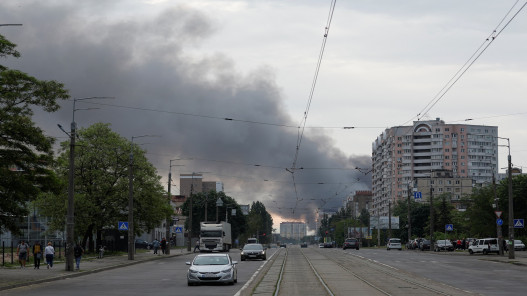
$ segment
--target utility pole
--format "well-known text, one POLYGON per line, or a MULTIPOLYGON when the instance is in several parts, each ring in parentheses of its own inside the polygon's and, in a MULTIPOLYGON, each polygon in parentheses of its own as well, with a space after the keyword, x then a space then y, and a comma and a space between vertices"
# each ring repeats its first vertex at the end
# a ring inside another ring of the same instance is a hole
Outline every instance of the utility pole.
POLYGON ((155 137, 155 135, 143 135, 141 136, 132 136, 131 139, 130 151, 129 162, 129 189, 128 212, 128 260, 134 260, 135 248, 135 242, 134 221, 134 217, 133 212, 134 208, 133 193, 133 164, 134 160, 133 147, 134 149, 133 141, 135 138, 150 137, 155 137))
POLYGON ((508 143, 507 148, 508 146, 508 188, 509 218, 509 244, 508 249, 509 259, 515 259, 514 240, 514 216, 513 205, 513 201, 512 170, 512 165, 510 151, 510 141, 508 137, 507 139, 508 143))
MULTIPOLYGON (((87 110, 100 109, 98 108, 88 108, 76 109, 76 102, 78 101, 92 99, 100 99, 113 98, 111 97, 89 97, 85 98, 73 98, 72 120, 69 134, 64 130, 60 124, 57 125, 64 133, 68 134, 70 138, 69 164, 68 185, 68 198, 66 224, 66 237, 65 256, 66 258, 65 271, 74 271, 74 254, 73 250, 75 242, 74 229, 74 180, 75 166, 74 162, 75 154, 76 128, 75 115, 75 111, 82 110, 87 110)), ((7 25, 22 25, 20 24, 4 24, 7 25)))
POLYGON ((433 172, 431 169, 430 178, 430 244, 431 248, 433 248, 434 240, 434 213, 433 194, 433 188, 432 184, 433 180, 432 179, 433 172))
POLYGON ((194 173, 192 173, 192 177, 190 194, 189 199, 190 197, 189 205, 190 203, 189 215, 189 219, 188 240, 187 251, 191 251, 192 237, 192 216, 193 210, 192 212, 193 206, 193 198, 192 200, 193 194, 193 181, 194 173))
POLYGON ((408 190, 407 188, 408 194, 408 204, 407 217, 408 223, 407 221, 408 227, 408 241, 410 241, 411 237, 412 230, 411 227, 411 211, 410 207, 411 203, 411 198, 410 181, 408 184, 408 190))
MULTIPOLYGON (((503 241, 502 230, 501 225, 497 224, 497 234, 498 240, 499 254, 502 255, 504 254, 503 241)), ((496 212, 499 211, 499 207, 497 195, 496 190, 496 185, 494 172, 492 178, 493 187, 493 191, 495 203, 495 208, 496 212)))
POLYGON ((389 237, 387 238, 392 238, 392 233, 391 216, 391 197, 389 200, 389 219, 388 223, 389 225, 388 229, 389 227, 388 235, 389 237))
MULTIPOLYGON (((166 218, 166 232, 165 236, 167 240, 167 246, 165 252, 166 254, 170 254, 170 243, 171 239, 170 232, 170 224, 172 220, 172 217, 173 211, 172 209, 171 215, 166 218)), ((169 165, 168 186, 168 203, 171 208, 171 167, 174 166, 170 163, 175 160, 180 160, 178 159, 172 159, 169 161, 169 165)), ((182 165, 173 165, 176 166, 184 166, 182 165)))

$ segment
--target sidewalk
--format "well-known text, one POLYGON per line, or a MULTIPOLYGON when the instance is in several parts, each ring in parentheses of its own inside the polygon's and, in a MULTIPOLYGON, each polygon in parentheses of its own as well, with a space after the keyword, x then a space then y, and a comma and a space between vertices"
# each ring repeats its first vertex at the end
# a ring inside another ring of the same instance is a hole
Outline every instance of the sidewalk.
POLYGON ((99 260, 94 256, 83 256, 80 265, 80 271, 65 271, 65 261, 55 263, 52 269, 48 269, 43 259, 39 269, 34 269, 33 264, 28 264, 23 270, 19 266, 15 268, 0 267, 0 291, 28 285, 81 276, 89 274, 117 268, 130 265, 137 264, 147 261, 163 259, 163 258, 183 255, 191 253, 184 249, 171 249, 170 255, 154 255, 152 250, 145 252, 140 252, 134 255, 134 260, 128 260, 128 255, 112 256, 107 256, 99 260))

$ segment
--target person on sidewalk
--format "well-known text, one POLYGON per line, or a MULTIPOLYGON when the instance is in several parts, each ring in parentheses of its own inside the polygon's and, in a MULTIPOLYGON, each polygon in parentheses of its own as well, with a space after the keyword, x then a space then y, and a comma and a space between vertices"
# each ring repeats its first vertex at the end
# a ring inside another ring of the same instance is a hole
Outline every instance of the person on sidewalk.
POLYGON ((39 269, 42 256, 42 249, 40 243, 38 241, 33 245, 32 252, 34 256, 34 269, 39 269))
POLYGON ((99 251, 99 255, 98 258, 101 259, 103 258, 105 250, 105 246, 104 245, 100 245, 99 251))
POLYGON ((199 253, 200 251, 200 246, 199 239, 198 239, 195 244, 195 247, 193 251, 195 254, 196 250, 198 250, 199 253))
POLYGON ((53 246, 52 245, 51 240, 47 245, 44 252, 47 264, 47 267, 48 269, 53 268, 53 263, 55 251, 53 246))
POLYGON ((82 256, 84 252, 84 250, 81 246, 80 243, 77 243, 74 248, 74 254, 76 265, 76 270, 79 270, 80 268, 80 263, 82 256))
POLYGON ((162 252, 164 255, 166 251, 167 242, 165 238, 163 238, 161 242, 161 246, 162 252))
POLYGON ((154 254, 158 254, 158 250, 160 246, 160 244, 159 240, 155 239, 153 242, 154 254))
POLYGON ((29 246, 23 239, 18 246, 17 249, 17 255, 19 259, 19 262, 21 266, 21 268, 25 268, 27 257, 28 259, 29 247, 29 246))

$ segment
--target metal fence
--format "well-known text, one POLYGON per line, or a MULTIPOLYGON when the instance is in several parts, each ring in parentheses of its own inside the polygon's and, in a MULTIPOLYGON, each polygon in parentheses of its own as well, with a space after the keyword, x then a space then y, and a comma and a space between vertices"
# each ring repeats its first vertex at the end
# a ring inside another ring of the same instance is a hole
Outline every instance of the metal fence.
MULTIPOLYGON (((14 244, 12 240, 9 244, 2 240, 1 249, 1 253, 2 257, 1 262, 1 266, 6 266, 7 263, 12 265, 18 262, 17 251, 18 243, 14 244)), ((59 240, 60 241, 51 241, 53 246, 55 250, 55 258, 61 259, 64 255, 64 247, 63 242, 59 240)), ((27 263, 34 262, 34 257, 32 251, 32 249, 35 242, 32 242, 33 244, 29 244, 30 250, 29 248, 28 257, 27 263)), ((44 249, 47 244, 46 242, 42 241, 39 243, 41 244, 42 252, 44 252, 44 249)))

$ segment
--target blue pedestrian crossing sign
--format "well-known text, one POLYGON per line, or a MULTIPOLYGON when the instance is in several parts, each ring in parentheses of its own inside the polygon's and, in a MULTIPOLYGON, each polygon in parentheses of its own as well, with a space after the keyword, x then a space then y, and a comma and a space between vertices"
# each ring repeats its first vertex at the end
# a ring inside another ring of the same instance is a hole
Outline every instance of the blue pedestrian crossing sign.
POLYGON ((445 231, 453 231, 453 224, 446 224, 445 227, 445 231))
POLYGON ((414 192, 414 199, 422 199, 422 192, 414 192))
POLYGON ((514 224, 513 222, 514 228, 524 228, 524 219, 514 219, 514 224))
POLYGON ((183 231, 183 227, 175 227, 175 228, 174 232, 177 233, 182 233, 183 231))
POLYGON ((119 221, 118 224, 118 230, 128 231, 129 230, 128 226, 128 222, 119 221))

